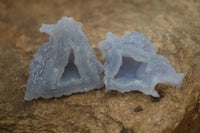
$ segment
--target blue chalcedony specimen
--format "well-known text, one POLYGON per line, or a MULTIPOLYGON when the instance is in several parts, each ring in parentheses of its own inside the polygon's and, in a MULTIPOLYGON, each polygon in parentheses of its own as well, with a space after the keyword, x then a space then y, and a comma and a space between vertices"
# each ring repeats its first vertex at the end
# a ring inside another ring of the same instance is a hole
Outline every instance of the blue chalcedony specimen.
POLYGON ((73 20, 72 18, 63 17, 57 24, 43 24, 40 29, 41 32, 44 32, 50 35, 50 40, 41 47, 34 56, 34 58, 30 65, 30 74, 29 78, 27 82, 27 88, 25 94, 25 100, 29 100, 36 99, 39 97, 49 98, 54 97, 58 97, 64 95, 69 95, 73 93, 80 92, 85 92, 97 88, 101 88, 104 84, 102 78, 102 72, 103 68, 99 61, 97 61, 96 56, 93 52, 92 48, 89 44, 85 35, 81 30, 82 24, 73 20))
POLYGON ((126 34, 121 38, 116 37, 113 33, 107 33, 107 39, 100 43, 99 46, 104 58, 106 59, 104 66, 105 73, 104 82, 106 87, 106 91, 113 90, 117 90, 120 92, 128 92, 133 90, 137 90, 144 93, 144 94, 151 95, 155 97, 159 97, 159 95, 154 88, 156 84, 160 83, 164 83, 173 85, 177 87, 181 86, 184 77, 183 73, 177 74, 174 68, 170 64, 167 58, 156 54, 157 48, 142 34, 138 32, 132 32, 131 34, 126 34))

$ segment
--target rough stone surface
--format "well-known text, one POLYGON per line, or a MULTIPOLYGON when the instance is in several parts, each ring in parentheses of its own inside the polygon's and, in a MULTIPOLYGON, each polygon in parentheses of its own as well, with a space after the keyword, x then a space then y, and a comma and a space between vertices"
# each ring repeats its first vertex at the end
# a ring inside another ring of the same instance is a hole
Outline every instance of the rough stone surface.
POLYGON ((143 94, 151 95, 155 97, 160 97, 158 93, 155 89, 155 87, 158 83, 169 84, 180 88, 184 77, 184 73, 177 74, 175 70, 171 65, 168 59, 160 55, 156 54, 157 48, 141 33, 135 31, 124 35, 120 38, 116 37, 113 33, 107 33, 107 39, 99 43, 99 47, 105 59, 104 67, 105 75, 104 80, 106 91, 112 90, 116 90, 120 92, 129 92, 135 90, 145 93, 143 94))
POLYGON ((68 1, 64 0, 50 1, 23 0, 19 1, 7 0, 1 0, 0 3, 0 129, 2 133, 13 132, 93 132, 99 133, 108 132, 163 133, 175 132, 186 133, 195 133, 199 132, 199 124, 200 120, 199 112, 200 108, 199 106, 200 100, 198 101, 200 82, 200 2, 196 0, 176 0, 160 1, 138 0, 134 1, 128 0, 100 0, 68 1), (105 94, 104 88, 97 90, 93 90, 86 93, 80 93, 69 96, 64 96, 60 98, 44 99, 40 99, 27 102, 23 99, 29 74, 29 65, 32 58, 37 49, 41 47, 43 43, 48 41, 48 36, 39 32, 38 30, 42 23, 55 23, 63 16, 74 17, 74 19, 83 23, 83 31, 86 35, 90 44, 95 48, 96 54, 101 61, 103 60, 97 49, 97 44, 106 38, 106 33, 110 31, 120 37, 125 33, 133 31, 138 31, 144 34, 158 49, 158 53, 168 58, 170 62, 178 73, 183 72, 186 76, 180 89, 165 85, 160 84, 156 86, 156 90, 164 96, 158 100, 151 100, 152 98, 141 93, 135 92, 131 92, 122 94, 114 91, 105 94), (133 110, 140 105, 144 109, 138 113, 133 110))
POLYGON ((25 100, 29 100, 36 99, 39 97, 50 98, 55 97, 59 97, 63 95, 69 95, 73 93, 82 92, 86 92, 93 89, 98 89, 104 86, 102 79, 102 73, 103 69, 101 63, 97 59, 90 45, 87 40, 87 38, 81 29, 82 24, 79 22, 77 22, 72 18, 63 17, 62 19, 57 22, 57 24, 43 24, 40 29, 40 31, 49 34, 50 38, 50 41, 46 43, 38 50, 34 56, 34 58, 31 62, 30 67, 30 74, 29 78, 27 82, 27 88, 25 94, 25 100))

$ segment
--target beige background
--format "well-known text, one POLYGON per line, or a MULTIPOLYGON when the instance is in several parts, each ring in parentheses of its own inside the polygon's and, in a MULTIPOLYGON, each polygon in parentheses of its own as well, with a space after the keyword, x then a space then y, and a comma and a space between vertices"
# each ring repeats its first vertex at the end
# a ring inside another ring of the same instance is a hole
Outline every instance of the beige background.
POLYGON ((199 96, 200 88, 200 2, 197 0, 170 0, 164 1, 137 0, 133 1, 129 0, 70 0, 57 0, 53 1, 47 0, 0 0, 0 132, 53 132, 67 132, 116 133, 134 133, 169 133, 174 132, 187 133, 200 131, 198 126, 200 121, 200 100, 199 96), (99 59, 103 62, 100 54, 97 49, 98 43, 105 39, 107 32, 112 32, 120 37, 124 34, 135 30, 142 33, 155 44, 158 49, 158 53, 168 58, 177 71, 185 74, 186 76, 180 89, 170 86, 160 84, 155 88, 164 96, 160 99, 154 99, 148 96, 138 92, 120 93, 113 91, 105 93, 104 88, 83 93, 74 94, 70 96, 64 96, 60 98, 44 99, 40 99, 29 102, 23 100, 26 87, 26 82, 29 75, 29 65, 32 58, 37 49, 41 47, 43 43, 48 41, 48 36, 38 31, 42 23, 51 24, 55 23, 63 16, 73 17, 74 19, 83 23, 82 28, 99 59), (135 113, 134 109, 140 105, 144 110, 135 113))

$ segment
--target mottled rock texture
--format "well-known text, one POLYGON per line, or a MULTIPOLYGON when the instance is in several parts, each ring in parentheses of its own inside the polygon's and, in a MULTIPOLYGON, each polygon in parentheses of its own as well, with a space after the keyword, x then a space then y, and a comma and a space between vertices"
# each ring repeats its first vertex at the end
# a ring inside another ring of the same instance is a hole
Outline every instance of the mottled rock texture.
POLYGON ((4 133, 15 132, 56 132, 94 132, 98 133, 107 132, 130 132, 141 133, 145 132, 150 133, 168 133, 172 132, 189 133, 195 133, 199 132, 199 123, 200 119, 199 114, 200 109, 198 100, 200 83, 200 2, 196 0, 176 0, 160 1, 138 0, 134 1, 128 0, 100 0, 69 1, 63 0, 50 1, 22 0, 18 1, 8 0, 1 0, 0 3, 0 131, 4 133), (40 99, 29 102, 24 101, 24 97, 26 86, 26 82, 29 75, 29 65, 32 58, 37 49, 41 47, 43 43, 48 41, 48 36, 38 31, 42 23, 55 23, 63 16, 74 17, 74 19, 83 23, 83 31, 86 35, 90 44, 95 48, 96 54, 101 61, 103 61, 101 56, 96 48, 98 43, 106 39, 106 33, 110 31, 120 37, 125 33, 133 31, 138 31, 144 34, 158 49, 158 53, 168 58, 170 62, 178 73, 183 72, 186 76, 180 89, 161 84, 156 86, 156 90, 162 95, 162 99, 155 99, 141 93, 135 92, 126 93, 122 94, 118 92, 112 91, 108 93, 104 93, 104 88, 99 90, 93 90, 86 93, 80 93, 46 100, 40 99), (137 112, 133 111, 139 106, 144 110, 137 112))

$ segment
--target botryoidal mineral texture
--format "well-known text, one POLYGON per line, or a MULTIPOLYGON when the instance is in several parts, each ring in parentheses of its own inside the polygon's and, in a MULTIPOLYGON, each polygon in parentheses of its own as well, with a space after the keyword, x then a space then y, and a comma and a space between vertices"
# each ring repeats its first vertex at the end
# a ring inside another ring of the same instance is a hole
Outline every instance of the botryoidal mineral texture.
POLYGON ((101 88, 104 84, 102 78, 102 72, 103 68, 99 61, 98 62, 96 56, 93 52, 93 49, 89 44, 85 35, 81 29, 82 23, 78 22, 71 18, 64 17, 56 24, 43 24, 40 29, 40 31, 49 34, 50 38, 49 42, 45 43, 37 52, 34 57, 30 65, 30 74, 29 78, 27 82, 27 86, 24 99, 27 100, 37 99, 39 97, 48 98, 55 97, 59 97, 63 95, 69 95, 73 93, 80 92, 85 92, 97 88, 101 88))
POLYGON ((64 17, 56 24, 43 24, 40 29, 40 31, 49 34, 50 38, 49 42, 45 43, 36 53, 30 65, 30 75, 28 80, 24 99, 27 100, 37 99, 39 97, 48 98, 55 97, 59 97, 63 95, 68 95, 79 92, 85 92, 96 88, 97 89, 101 88, 105 83, 106 91, 112 90, 116 90, 120 92, 128 92, 134 90, 136 90, 155 97, 159 97, 159 95, 155 88, 158 83, 163 83, 172 85, 177 87, 181 86, 184 76, 182 73, 177 74, 175 70, 171 65, 167 58, 156 54, 157 48, 142 34, 138 32, 133 32, 129 34, 126 34, 121 38, 116 37, 113 33, 107 33, 107 39, 100 43, 99 44, 99 48, 106 60, 103 67, 96 57, 91 46, 89 44, 85 35, 81 29, 82 24, 71 18, 64 17), (105 73, 105 77, 101 74, 104 68, 105 73))
POLYGON ((116 90, 120 92, 127 92, 135 90, 145 93, 143 94, 151 95, 155 97, 159 97, 158 93, 154 88, 156 84, 161 83, 169 84, 175 86, 179 88, 181 85, 184 77, 183 73, 177 74, 174 68, 170 64, 167 58, 156 54, 157 48, 142 34, 138 32, 133 32, 129 34, 126 34, 121 38, 116 37, 113 33, 107 33, 107 39, 99 44, 99 48, 102 52, 103 56, 106 60, 104 66, 105 73, 104 82, 106 87, 106 91, 112 90, 116 90))

